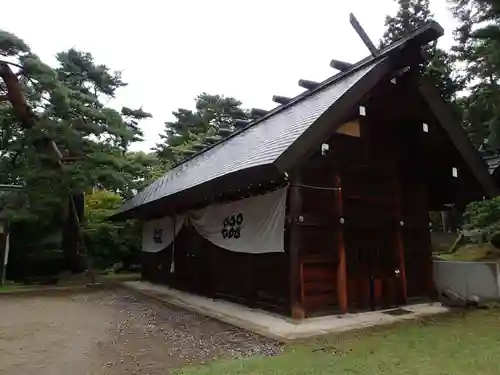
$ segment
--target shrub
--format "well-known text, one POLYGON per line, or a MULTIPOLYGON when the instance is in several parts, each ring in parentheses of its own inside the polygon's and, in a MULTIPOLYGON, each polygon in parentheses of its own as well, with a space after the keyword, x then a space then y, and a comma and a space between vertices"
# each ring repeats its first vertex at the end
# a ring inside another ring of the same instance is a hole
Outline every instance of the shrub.
POLYGON ((118 262, 123 262, 125 269, 140 262, 140 256, 141 236, 140 227, 136 221, 118 222, 112 222, 107 219, 122 205, 122 199, 118 194, 104 190, 100 190, 86 196, 85 205, 85 217, 84 228, 86 244, 95 266, 99 268, 106 268, 118 262))
POLYGON ((478 229, 491 229, 496 227, 500 227, 500 197, 496 197, 494 198, 470 203, 467 207, 464 216, 464 223, 466 228, 471 230, 478 229))

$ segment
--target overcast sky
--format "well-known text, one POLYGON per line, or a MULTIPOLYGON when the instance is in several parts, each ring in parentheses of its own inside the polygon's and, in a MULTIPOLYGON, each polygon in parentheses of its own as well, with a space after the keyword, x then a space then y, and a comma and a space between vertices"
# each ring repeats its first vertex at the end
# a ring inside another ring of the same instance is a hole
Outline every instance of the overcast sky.
MULTIPOLYGON (((336 72, 328 66, 330 59, 335 58, 354 63, 369 54, 367 49, 349 24, 348 12, 353 12, 375 43, 383 35, 385 15, 395 13, 396 5, 394 0, 309 0, 305 1, 281 0, 209 0, 151 0, 133 1, 89 0, 76 2, 59 0, 24 0, 21 5, 17 2, 5 2, 1 8, 4 15, 14 14, 19 16, 2 17, 2 28, 24 39, 44 61, 53 64, 55 53, 73 47, 93 54, 97 62, 123 72, 123 79, 130 84, 119 92, 112 106, 142 107, 153 114, 153 119, 144 122, 145 142, 135 147, 146 151, 158 141, 158 135, 163 129, 163 122, 172 118, 171 112, 179 107, 192 108, 195 96, 202 92, 237 97, 247 108, 256 107, 269 109, 275 106, 271 99, 273 94, 294 96, 303 90, 296 84, 299 78, 321 81, 336 72)), ((431 0, 431 6, 437 20, 446 30, 441 42, 442 47, 451 45, 454 23, 445 0, 431 0)))

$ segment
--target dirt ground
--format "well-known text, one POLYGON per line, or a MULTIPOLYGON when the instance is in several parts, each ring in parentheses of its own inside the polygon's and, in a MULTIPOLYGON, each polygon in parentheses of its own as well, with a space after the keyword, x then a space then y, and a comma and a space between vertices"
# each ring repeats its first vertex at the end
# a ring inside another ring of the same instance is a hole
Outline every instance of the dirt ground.
POLYGON ((191 363, 203 363, 214 359, 229 358, 238 358, 256 355, 273 356, 281 351, 280 345, 270 340, 185 310, 154 303, 149 300, 139 299, 122 290, 101 290, 81 294, 62 293, 36 296, 0 296, 0 374, 47 375, 114 374, 168 374, 174 369, 191 363))

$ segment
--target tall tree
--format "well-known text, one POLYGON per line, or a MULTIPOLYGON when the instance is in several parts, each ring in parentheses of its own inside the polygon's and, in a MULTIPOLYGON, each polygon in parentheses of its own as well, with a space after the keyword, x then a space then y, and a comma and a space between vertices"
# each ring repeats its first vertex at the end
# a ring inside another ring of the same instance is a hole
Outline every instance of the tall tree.
POLYGON ((189 149, 192 144, 197 143, 203 143, 205 136, 213 136, 218 134, 220 128, 229 128, 235 119, 248 119, 249 112, 241 108, 241 102, 234 98, 202 93, 196 97, 195 102, 196 111, 180 108, 172 113, 176 120, 165 123, 165 130, 160 136, 162 142, 156 145, 156 150, 158 154, 163 160, 176 161, 182 158, 183 150, 189 149))
MULTIPOLYGON (((384 47, 391 43, 409 35, 413 31, 417 28, 423 26, 434 18, 429 6, 429 0, 396 0, 398 4, 398 10, 395 16, 387 16, 385 22, 386 30, 380 42, 380 47, 384 47)), ((442 97, 449 102, 453 101, 457 92, 461 87, 460 83, 453 75, 453 66, 451 57, 447 52, 437 47, 437 43, 434 43, 425 50, 429 57, 428 63, 421 67, 423 74, 431 78, 439 89, 442 97)))
POLYGON ((500 89, 499 85, 500 75, 500 2, 492 0, 452 0, 454 14, 460 24, 454 35, 458 44, 454 49, 463 67, 463 76, 467 83, 467 95, 460 100, 464 110, 464 120, 466 128, 474 142, 483 150, 499 152, 500 146, 500 89))
POLYGON ((0 179, 4 182, 23 183, 27 189, 29 198, 25 206, 32 219, 41 222, 58 222, 47 217, 60 217, 61 210, 67 211, 61 223, 64 232, 62 247, 67 257, 70 268, 79 269, 78 221, 82 219, 84 202, 83 193, 97 186, 118 190, 128 179, 126 167, 131 160, 125 157, 130 144, 140 139, 142 134, 138 126, 138 120, 151 116, 141 109, 135 110, 124 108, 119 112, 104 105, 104 100, 114 97, 116 90, 125 85, 120 74, 101 64, 96 64, 91 54, 71 49, 56 55, 59 66, 54 69, 42 63, 24 42, 10 33, 0 30, 0 54, 6 60, 0 61, 0 72, 4 85, 0 85, 0 90, 4 91, 0 104, 0 141, 4 147, 0 161, 0 179), (62 161, 70 161, 61 168, 56 168, 62 161), (69 205, 64 197, 70 197, 69 205), (58 150, 53 152, 55 143, 58 150))

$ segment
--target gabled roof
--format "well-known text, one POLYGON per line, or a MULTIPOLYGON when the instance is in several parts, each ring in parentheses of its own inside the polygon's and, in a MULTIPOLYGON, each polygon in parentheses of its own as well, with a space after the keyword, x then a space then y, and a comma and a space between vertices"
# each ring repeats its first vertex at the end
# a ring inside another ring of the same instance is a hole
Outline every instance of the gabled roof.
POLYGON ((175 167, 138 194, 123 207, 123 211, 135 206, 154 201, 160 198, 169 196, 223 176, 247 169, 274 163, 308 128, 314 122, 337 100, 364 77, 379 70, 385 60, 381 60, 364 67, 344 78, 324 87, 315 94, 304 99, 247 128, 222 142, 175 167))
POLYGON ((346 111, 350 110, 385 76, 396 69, 401 68, 405 61, 404 55, 411 52, 419 52, 421 46, 443 35, 443 30, 436 22, 431 22, 410 35, 388 46, 377 55, 366 58, 355 64, 347 71, 336 75, 322 82, 318 88, 304 92, 286 104, 276 108, 267 115, 253 122, 243 129, 209 148, 202 151, 176 166, 126 203, 114 217, 122 219, 135 216, 164 214, 163 207, 175 205, 179 200, 199 202, 202 197, 281 178, 300 160, 309 149, 323 140, 326 135, 332 132, 332 124, 341 121, 346 115, 346 111))

